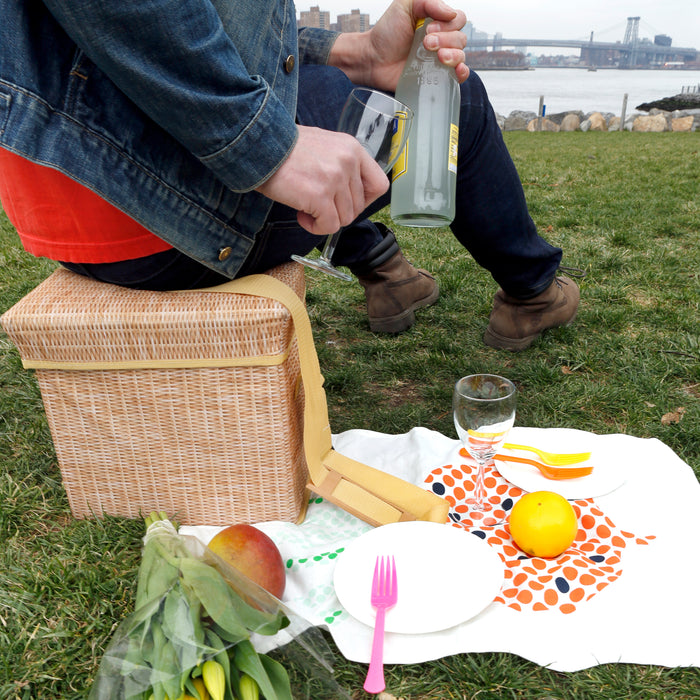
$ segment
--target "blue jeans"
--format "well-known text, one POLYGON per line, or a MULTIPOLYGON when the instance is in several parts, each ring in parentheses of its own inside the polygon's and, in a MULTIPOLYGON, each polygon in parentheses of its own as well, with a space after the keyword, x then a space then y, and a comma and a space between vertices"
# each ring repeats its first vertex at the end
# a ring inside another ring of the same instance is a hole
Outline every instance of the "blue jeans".
MULTIPOLYGON (((523 299, 537 295, 548 287, 556 273, 563 253, 540 237, 528 212, 520 179, 506 147, 482 82, 475 72, 462 86, 459 141, 456 216, 451 228, 457 239, 508 294, 523 299)), ((98 280, 132 287, 164 290, 202 287, 222 283, 226 278, 173 249, 139 259, 115 263, 80 265, 63 263, 70 269, 98 280)), ((289 260, 291 253, 305 255, 324 241, 298 226, 295 211, 286 206, 275 204, 238 276, 261 272, 289 260)), ((327 66, 305 65, 301 68, 297 114, 297 123, 333 130, 345 100, 353 85, 341 71, 327 66)), ((333 260, 336 265, 352 267, 363 262, 369 252, 382 238, 382 231, 368 219, 390 202, 388 193, 373 203, 353 225, 344 229, 333 260)), ((445 235, 435 234, 426 228, 426 235, 445 235)))

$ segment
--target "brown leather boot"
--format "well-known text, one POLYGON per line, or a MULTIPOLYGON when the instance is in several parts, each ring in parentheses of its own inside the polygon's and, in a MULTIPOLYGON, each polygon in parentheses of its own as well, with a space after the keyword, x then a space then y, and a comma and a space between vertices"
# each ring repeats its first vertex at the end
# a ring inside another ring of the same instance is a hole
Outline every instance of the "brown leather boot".
POLYGON ((392 233, 388 231, 387 237, 377 247, 376 255, 370 254, 370 262, 363 266, 352 270, 357 277, 365 292, 370 328, 373 332, 398 333, 411 327, 415 322, 415 310, 428 306, 436 302, 439 296, 437 281, 427 271, 416 268, 405 259, 399 248, 392 233))
POLYGON ((544 330, 555 327, 567 325, 573 321, 576 315, 580 296, 579 288, 575 282, 566 276, 559 276, 554 279, 552 283, 545 291, 533 298, 524 300, 514 298, 499 289, 494 298, 494 303, 487 329, 484 336, 484 342, 491 347, 513 351, 519 351, 529 347, 544 330))

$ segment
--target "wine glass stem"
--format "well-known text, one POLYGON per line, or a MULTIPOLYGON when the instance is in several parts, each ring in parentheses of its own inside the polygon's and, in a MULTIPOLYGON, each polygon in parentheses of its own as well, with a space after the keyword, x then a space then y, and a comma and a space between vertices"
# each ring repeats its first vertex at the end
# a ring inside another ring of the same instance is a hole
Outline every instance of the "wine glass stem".
POLYGON ((341 233, 341 229, 335 233, 328 236, 326 242, 322 251, 321 256, 324 260, 330 264, 341 233))
POLYGON ((475 510, 484 510, 484 506, 486 494, 484 479, 485 475, 486 460, 478 460, 478 465, 475 483, 475 504, 474 506, 475 510))

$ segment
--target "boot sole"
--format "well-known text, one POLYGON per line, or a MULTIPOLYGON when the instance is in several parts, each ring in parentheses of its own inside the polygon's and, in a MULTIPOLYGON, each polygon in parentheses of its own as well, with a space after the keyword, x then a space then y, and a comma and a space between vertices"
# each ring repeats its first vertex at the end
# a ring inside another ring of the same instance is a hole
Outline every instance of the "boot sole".
POLYGON ((433 304, 439 299, 439 288, 436 286, 435 290, 429 296, 417 301, 410 307, 399 314, 392 316, 380 318, 369 318, 370 330, 374 332, 387 333, 399 333, 404 331, 411 327, 415 322, 415 311, 433 304))
POLYGON ((486 345, 496 349, 507 350, 513 352, 521 351, 529 347, 542 333, 539 333, 519 339, 514 339, 501 336, 493 331, 489 327, 485 332, 483 340, 486 345))
POLYGON ((496 333, 489 327, 486 329, 483 340, 485 344, 496 349, 507 350, 513 352, 517 352, 527 348, 539 337, 547 330, 553 328, 570 326, 576 318, 576 312, 566 323, 554 326, 550 326, 535 334, 518 339, 509 338, 496 333))

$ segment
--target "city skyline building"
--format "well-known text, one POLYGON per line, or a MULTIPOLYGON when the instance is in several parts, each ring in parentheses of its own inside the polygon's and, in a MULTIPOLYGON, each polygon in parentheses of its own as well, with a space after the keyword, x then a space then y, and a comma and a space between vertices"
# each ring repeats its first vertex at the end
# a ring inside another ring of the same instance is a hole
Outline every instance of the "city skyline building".
MULTIPOLYGON (((370 15, 358 9, 352 9, 349 13, 337 14, 335 23, 331 21, 331 12, 322 10, 320 5, 310 6, 308 10, 299 10, 298 25, 326 29, 343 32, 363 32, 371 29, 370 15)), ((467 21, 462 31, 466 34, 468 41, 487 41, 490 35, 486 32, 479 31, 471 21, 467 21)))
POLYGON ((477 29, 471 21, 467 21, 462 31, 466 34, 468 42, 484 42, 488 41, 489 35, 485 32, 477 30, 477 29))
MULTIPOLYGON (((331 22, 331 15, 330 11, 321 10, 320 5, 310 6, 308 10, 299 10, 298 25, 326 29, 343 32, 363 32, 371 29, 370 15, 358 9, 352 9, 350 13, 338 14, 335 22, 331 22)), ((466 35, 468 42, 485 42, 493 37, 486 32, 478 30, 471 21, 467 21, 462 30, 466 35)))
POLYGON ((332 30, 342 32, 363 32, 371 29, 370 16, 368 13, 363 13, 358 9, 352 9, 350 13, 346 13, 337 15, 335 23, 331 23, 331 16, 329 11, 324 11, 318 6, 312 6, 307 10, 299 10, 298 25, 332 30))
POLYGON ((321 11, 319 6, 311 6, 308 11, 300 10, 298 21, 298 26, 303 26, 319 28, 328 30, 332 29, 329 11, 321 11))
POLYGON ((369 30, 371 26, 369 14, 361 13, 359 9, 353 9, 350 14, 337 15, 337 30, 343 32, 363 32, 369 30))

